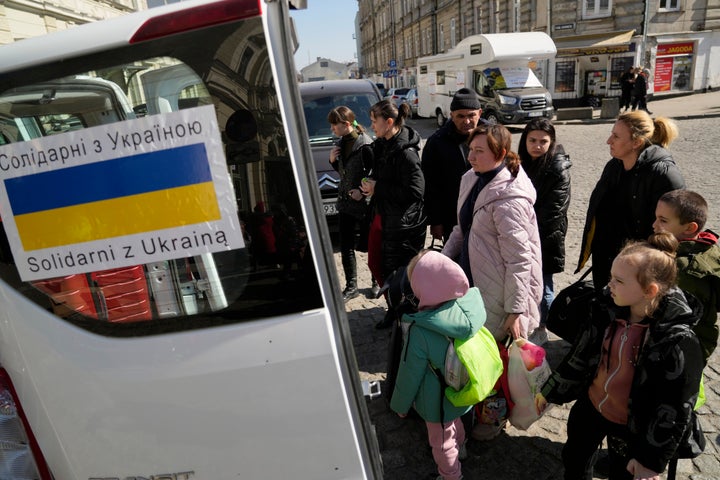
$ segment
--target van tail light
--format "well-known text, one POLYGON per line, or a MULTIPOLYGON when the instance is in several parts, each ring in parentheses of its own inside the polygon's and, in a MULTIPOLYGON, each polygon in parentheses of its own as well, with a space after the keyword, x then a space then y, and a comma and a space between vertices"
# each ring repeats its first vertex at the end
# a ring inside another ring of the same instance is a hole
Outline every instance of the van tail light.
POLYGON ((0 368, 0 478, 12 480, 52 480, 53 478, 28 423, 6 369, 0 368))
POLYGON ((260 0, 227 0, 222 2, 218 2, 201 5, 191 9, 185 9, 181 11, 173 12, 148 19, 133 35, 129 42, 131 44, 197 29, 258 16, 261 12, 260 0))

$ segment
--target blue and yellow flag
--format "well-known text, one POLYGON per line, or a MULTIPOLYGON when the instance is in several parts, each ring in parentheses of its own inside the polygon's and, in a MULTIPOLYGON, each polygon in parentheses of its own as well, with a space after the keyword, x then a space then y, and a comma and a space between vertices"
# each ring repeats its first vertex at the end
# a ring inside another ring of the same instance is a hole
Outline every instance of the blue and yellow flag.
POLYGON ((221 217, 204 143, 190 145, 7 179, 4 182, 21 241, 26 251, 55 247, 219 220, 221 217))

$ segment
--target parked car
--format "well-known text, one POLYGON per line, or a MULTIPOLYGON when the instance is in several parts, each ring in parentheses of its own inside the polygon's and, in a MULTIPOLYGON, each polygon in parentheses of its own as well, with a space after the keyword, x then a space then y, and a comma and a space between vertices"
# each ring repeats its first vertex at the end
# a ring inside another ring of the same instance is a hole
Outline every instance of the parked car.
POLYGON ((355 113, 357 121, 371 136, 369 111, 371 106, 381 100, 381 95, 375 83, 366 79, 355 80, 333 80, 302 83, 299 85, 311 148, 315 164, 318 184, 321 194, 325 216, 331 217, 337 215, 337 195, 340 178, 338 173, 332 167, 329 161, 329 154, 338 138, 334 137, 327 119, 328 114, 332 108, 343 105, 347 106, 355 113))
POLYGON ((380 94, 380 96, 384 98, 387 92, 387 90, 384 83, 378 83, 374 84, 378 87, 380 94))
POLYGON ((398 107, 403 101, 408 92, 409 92, 410 88, 402 87, 404 88, 392 88, 388 90, 386 95, 385 95, 384 99, 393 101, 398 107))
POLYGON ((416 88, 411 88, 408 92, 406 96, 403 100, 403 103, 407 103, 411 109, 412 118, 417 118, 418 114, 418 94, 416 88))

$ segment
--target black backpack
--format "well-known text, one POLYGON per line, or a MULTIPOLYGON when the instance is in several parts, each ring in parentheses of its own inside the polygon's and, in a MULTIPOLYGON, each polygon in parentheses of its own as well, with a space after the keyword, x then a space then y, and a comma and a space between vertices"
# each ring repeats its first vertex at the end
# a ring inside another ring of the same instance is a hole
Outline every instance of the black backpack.
POLYGON ((592 279, 585 279, 591 271, 591 267, 575 282, 559 292, 551 304, 546 322, 547 329, 567 342, 572 343, 578 334, 579 328, 590 317, 591 303, 596 294, 592 279))

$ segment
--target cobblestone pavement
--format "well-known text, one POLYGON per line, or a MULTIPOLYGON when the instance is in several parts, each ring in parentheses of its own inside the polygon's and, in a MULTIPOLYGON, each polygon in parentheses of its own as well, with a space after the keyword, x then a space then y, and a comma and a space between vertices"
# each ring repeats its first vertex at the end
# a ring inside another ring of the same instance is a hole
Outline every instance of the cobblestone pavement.
MULTIPOLYGON (((462 463, 465 480, 538 480, 562 478, 561 450, 566 438, 566 422, 570 405, 555 406, 525 432, 510 426, 497 438, 488 442, 470 441, 468 445, 469 458, 462 463)), ((720 232, 720 191, 717 172, 720 149, 720 119, 713 116, 720 113, 720 91, 675 99, 651 102, 648 107, 656 113, 677 118, 681 136, 669 147, 685 177, 687 186, 705 196, 711 209, 708 227, 720 232)), ((587 200, 604 164, 610 157, 605 143, 611 128, 612 120, 589 123, 571 122, 557 125, 558 140, 570 154, 572 162, 572 198, 569 216, 566 271, 555 276, 556 289, 561 289, 579 276, 572 273, 576 266, 587 200)), ((383 459, 386 480, 413 480, 434 479, 437 474, 427 442, 424 423, 418 419, 401 419, 391 411, 382 396, 367 402, 371 419, 375 426, 383 459)), ((382 318, 385 308, 384 300, 369 299, 362 295, 347 303, 348 315, 361 379, 382 381, 385 377, 388 330, 374 330, 374 323, 382 318)), ((707 480, 720 478, 720 355, 716 350, 705 371, 707 403, 699 410, 707 441, 706 452, 694 460, 682 460, 678 466, 677 479, 707 480)), ((551 366, 560 361, 568 346, 565 342, 551 335, 551 340, 546 346, 551 366)), ((370 280, 365 254, 358 253, 359 283, 362 292, 369 295, 370 280)), ((420 125, 432 132, 430 120, 419 120, 417 129, 427 138, 420 125)), ((343 281, 339 254, 335 255, 341 282, 343 281)), ((513 137, 516 146, 520 134, 517 130, 513 137)))

